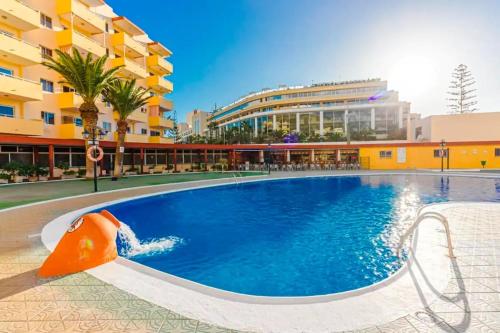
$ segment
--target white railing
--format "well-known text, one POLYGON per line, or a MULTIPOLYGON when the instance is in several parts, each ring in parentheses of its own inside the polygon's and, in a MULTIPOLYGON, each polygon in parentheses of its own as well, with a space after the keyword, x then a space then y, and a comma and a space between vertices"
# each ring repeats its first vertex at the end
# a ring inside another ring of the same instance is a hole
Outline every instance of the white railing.
POLYGON ((37 13, 38 13, 40 12, 36 9, 35 9, 23 1, 19 0, 15 0, 15 1, 28 8, 32 10, 37 13))
POLYGON ((5 73, 0 72, 0 76, 3 76, 12 78, 27 82, 32 83, 39 85, 40 85, 40 82, 35 81, 20 77, 12 75, 5 73))
POLYGON ((3 35, 13 39, 19 42, 21 42, 25 44, 29 45, 38 49, 41 54, 40 46, 36 45, 19 38, 15 36, 14 35, 2 30, 0 30, 0 35, 3 35))
POLYGON ((439 213, 435 212, 426 212, 420 215, 420 209, 417 217, 405 234, 401 238, 400 243, 397 250, 398 252, 398 256, 401 256, 401 251, 404 244, 409 237, 412 236, 415 230, 421 222, 427 219, 434 219, 439 221, 443 224, 446 233, 448 250, 448 254, 450 258, 455 258, 453 250, 449 225, 447 218, 443 215, 439 213))

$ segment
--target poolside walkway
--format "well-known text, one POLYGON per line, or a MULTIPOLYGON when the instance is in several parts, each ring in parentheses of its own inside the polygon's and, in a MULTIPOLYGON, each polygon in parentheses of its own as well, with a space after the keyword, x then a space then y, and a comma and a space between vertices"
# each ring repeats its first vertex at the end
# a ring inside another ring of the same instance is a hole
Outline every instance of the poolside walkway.
MULTIPOLYGON (((115 287, 107 284, 86 273, 81 273, 54 280, 41 280, 36 277, 36 271, 49 253, 41 243, 39 235, 44 225, 56 217, 73 210, 111 200, 174 189, 190 187, 192 183, 177 183, 144 188, 136 188, 60 200, 0 211, 0 332, 231 332, 231 330, 217 327, 181 316, 172 309, 165 309, 142 300, 115 287)), ((434 303, 428 304, 422 299, 422 310, 377 327, 368 328, 362 332, 500 332, 500 208, 497 204, 444 205, 441 211, 449 218, 457 259, 451 262, 454 275, 446 289, 434 303)), ((203 184, 217 184, 235 180, 205 180, 203 184)), ((274 174, 273 177, 285 177, 291 174, 274 174)), ((305 173, 293 173, 292 176, 301 176, 305 173)))

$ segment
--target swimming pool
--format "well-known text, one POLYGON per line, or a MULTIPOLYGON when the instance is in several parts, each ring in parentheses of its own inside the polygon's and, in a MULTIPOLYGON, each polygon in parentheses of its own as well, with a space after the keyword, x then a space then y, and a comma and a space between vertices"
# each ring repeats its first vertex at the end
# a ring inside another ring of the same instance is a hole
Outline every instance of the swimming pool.
MULTIPOLYGON (((129 253, 129 259, 164 272, 208 286, 243 294, 267 296, 302 296, 323 295, 356 289, 379 282, 397 271, 402 264, 392 251, 391 244, 396 243, 399 230, 404 227, 405 218, 413 216, 420 205, 429 203, 448 201, 500 201, 500 181, 495 179, 412 175, 321 177, 255 182, 183 191, 129 201, 106 207, 130 227, 142 244, 158 244, 158 240, 165 246, 148 248, 140 253, 129 253)), ((120 252, 125 250, 124 244, 119 242, 120 252)))

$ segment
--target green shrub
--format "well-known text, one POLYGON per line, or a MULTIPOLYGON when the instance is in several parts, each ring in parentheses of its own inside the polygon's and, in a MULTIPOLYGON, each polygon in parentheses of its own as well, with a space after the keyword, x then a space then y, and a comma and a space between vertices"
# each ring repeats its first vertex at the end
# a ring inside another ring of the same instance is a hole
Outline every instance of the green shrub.
POLYGON ((34 176, 35 172, 35 168, 33 165, 29 165, 21 164, 17 172, 18 175, 24 177, 30 177, 34 176))
POLYGON ((76 175, 77 172, 73 170, 65 170, 64 172, 63 170, 63 175, 72 176, 72 175, 76 175))
POLYGON ((3 179, 10 180, 11 176, 7 173, 0 173, 0 179, 3 179))
POLYGON ((37 165, 35 165, 34 168, 34 174, 39 177, 44 177, 48 175, 49 174, 49 170, 47 168, 37 165))
POLYGON ((86 169, 78 169, 78 172, 77 173, 79 177, 82 177, 86 175, 86 169))

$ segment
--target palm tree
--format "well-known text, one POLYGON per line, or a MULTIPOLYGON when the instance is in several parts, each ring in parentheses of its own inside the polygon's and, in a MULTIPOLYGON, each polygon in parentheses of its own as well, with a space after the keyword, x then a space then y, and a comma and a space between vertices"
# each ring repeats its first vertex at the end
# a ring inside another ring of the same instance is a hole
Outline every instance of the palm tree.
MULTIPOLYGON (((105 68, 107 55, 95 59, 89 52, 84 59, 76 48, 73 49, 71 54, 56 49, 57 59, 51 57, 42 64, 58 73, 63 77, 59 84, 66 84, 70 86, 74 89, 76 94, 80 95, 83 100, 79 110, 83 123, 84 130, 89 133, 96 133, 97 124, 99 111, 95 103, 96 100, 113 78, 119 67, 108 69, 105 68)), ((86 158, 86 172, 87 178, 93 178, 93 162, 86 158)), ((85 147, 88 148, 88 142, 85 147)))
POLYGON ((136 79, 128 80, 115 79, 111 81, 109 85, 103 93, 106 101, 110 103, 113 107, 114 111, 118 113, 117 128, 118 137, 115 156, 114 169, 114 177, 121 177, 121 168, 123 157, 123 149, 128 125, 128 121, 127 119, 131 113, 145 105, 148 101, 150 97, 149 90, 142 87, 136 86, 136 79))

